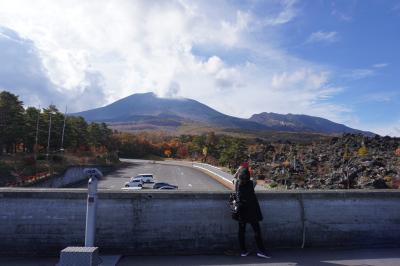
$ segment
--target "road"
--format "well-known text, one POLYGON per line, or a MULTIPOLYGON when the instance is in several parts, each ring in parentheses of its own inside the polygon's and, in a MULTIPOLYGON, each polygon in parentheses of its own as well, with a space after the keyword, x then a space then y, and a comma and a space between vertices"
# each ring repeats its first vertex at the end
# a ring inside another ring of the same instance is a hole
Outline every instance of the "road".
MULTIPOLYGON (((118 170, 107 175, 100 179, 98 185, 99 189, 119 189, 123 187, 125 182, 129 181, 129 178, 138 174, 145 173, 152 173, 155 178, 155 182, 166 182, 175 185, 177 185, 179 190, 200 191, 216 191, 227 190, 227 188, 206 174, 194 168, 188 166, 192 164, 183 162, 179 165, 166 162, 158 162, 142 160, 134 160, 124 159, 123 161, 130 164, 126 167, 118 170)), ((144 189, 150 189, 153 184, 145 184, 144 189)), ((86 183, 76 186, 84 188, 88 185, 86 183)))

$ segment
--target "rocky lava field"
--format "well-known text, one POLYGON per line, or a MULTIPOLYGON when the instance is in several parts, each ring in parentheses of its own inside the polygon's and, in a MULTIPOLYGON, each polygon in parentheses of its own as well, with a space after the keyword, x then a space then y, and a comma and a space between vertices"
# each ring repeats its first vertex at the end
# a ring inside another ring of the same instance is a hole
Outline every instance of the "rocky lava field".
POLYGON ((400 138, 382 137, 377 135, 371 138, 361 135, 345 134, 340 137, 333 137, 321 142, 308 144, 282 143, 275 143, 255 145, 251 148, 250 156, 254 175, 258 180, 265 180, 265 188, 270 189, 278 188, 285 189, 386 189, 391 188, 396 189, 400 188, 400 138))

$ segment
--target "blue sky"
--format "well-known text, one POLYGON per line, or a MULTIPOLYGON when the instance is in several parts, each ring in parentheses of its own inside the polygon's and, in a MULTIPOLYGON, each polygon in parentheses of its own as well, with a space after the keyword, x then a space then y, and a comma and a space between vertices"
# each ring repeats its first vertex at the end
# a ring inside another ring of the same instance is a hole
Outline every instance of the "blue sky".
POLYGON ((183 0, 169 1, 80 1, 74 0, 46 1, 0 0, 0 88, 18 94, 27 105, 44 106, 55 102, 62 110, 66 104, 71 111, 79 111, 98 107, 134 93, 153 91, 160 96, 193 98, 227 114, 243 117, 262 112, 299 113, 324 117, 349 126, 382 134, 400 136, 400 52, 400 1, 304 1, 298 0, 272 1, 187 1, 183 0))

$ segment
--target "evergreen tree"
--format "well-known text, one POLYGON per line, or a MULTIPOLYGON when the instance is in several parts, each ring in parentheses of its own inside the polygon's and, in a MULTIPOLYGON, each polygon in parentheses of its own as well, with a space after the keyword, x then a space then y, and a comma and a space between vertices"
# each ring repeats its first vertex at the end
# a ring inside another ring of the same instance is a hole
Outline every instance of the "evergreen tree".
POLYGON ((0 155, 4 149, 9 153, 16 152, 17 148, 17 144, 22 143, 24 134, 24 113, 23 102, 19 100, 17 96, 9 92, 3 91, 0 94, 0 155))

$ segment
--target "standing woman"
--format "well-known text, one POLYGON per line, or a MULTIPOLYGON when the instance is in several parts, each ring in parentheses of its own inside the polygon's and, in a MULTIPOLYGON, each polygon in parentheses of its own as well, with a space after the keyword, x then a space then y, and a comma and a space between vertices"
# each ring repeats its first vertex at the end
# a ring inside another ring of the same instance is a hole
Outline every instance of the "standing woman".
POLYGON ((241 252, 241 256, 248 256, 250 252, 247 251, 245 243, 245 238, 246 224, 248 223, 252 226, 258 250, 257 256, 264 258, 270 258, 265 249, 263 241, 260 227, 259 222, 263 219, 261 211, 258 200, 255 194, 254 187, 254 183, 250 179, 250 173, 249 168, 247 163, 243 163, 236 174, 238 181, 236 185, 236 190, 239 203, 239 213, 238 217, 239 227, 239 241, 241 252))

